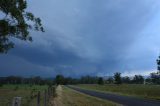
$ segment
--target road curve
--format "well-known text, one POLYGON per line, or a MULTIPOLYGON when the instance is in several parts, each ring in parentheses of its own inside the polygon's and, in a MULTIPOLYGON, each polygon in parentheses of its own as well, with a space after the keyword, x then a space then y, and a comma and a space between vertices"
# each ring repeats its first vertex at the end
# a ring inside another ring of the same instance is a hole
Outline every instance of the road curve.
POLYGON ((160 101, 153 100, 143 99, 132 97, 124 96, 116 94, 106 93, 99 92, 91 90, 82 89, 77 87, 69 86, 67 86, 67 87, 80 92, 86 94, 90 95, 91 96, 97 97, 103 99, 109 100, 123 105, 126 106, 160 106, 160 101))

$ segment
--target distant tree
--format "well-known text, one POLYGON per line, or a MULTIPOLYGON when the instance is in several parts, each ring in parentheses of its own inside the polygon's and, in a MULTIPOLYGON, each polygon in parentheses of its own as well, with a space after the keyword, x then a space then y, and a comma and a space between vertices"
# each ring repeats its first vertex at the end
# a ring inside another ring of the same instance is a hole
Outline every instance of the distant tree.
POLYGON ((160 75, 156 73, 151 73, 150 76, 152 83, 156 84, 160 84, 160 75))
POLYGON ((115 82, 114 81, 113 77, 109 77, 107 80, 107 83, 111 84, 115 82))
POLYGON ((123 77, 122 76, 122 81, 123 83, 127 83, 127 84, 131 83, 131 81, 129 77, 127 76, 123 77))
POLYGON ((151 84, 152 83, 152 79, 149 77, 145 79, 146 84, 151 84))
POLYGON ((156 84, 160 84, 160 55, 157 60, 157 70, 159 71, 151 73, 150 74, 150 78, 152 83, 156 84))
POLYGON ((80 83, 85 84, 97 84, 98 78, 96 77, 91 76, 87 75, 88 76, 82 76, 80 80, 80 83))
POLYGON ((7 53, 7 52, 9 49, 14 47, 14 43, 11 41, 11 37, 13 37, 26 41, 26 40, 31 41, 32 41, 32 37, 30 36, 29 35, 29 30, 32 29, 37 30, 35 31, 40 31, 44 32, 44 30, 42 26, 40 18, 36 18, 31 12, 26 12, 27 4, 27 0, 0 0, 0 12, 2 19, 0 19, 0 53, 7 53), (32 22, 34 23, 31 23, 32 22))
POLYGON ((55 81, 57 85, 64 84, 65 80, 63 75, 57 75, 55 79, 55 81))
POLYGON ((35 84, 36 84, 40 85, 42 81, 41 77, 40 76, 36 76, 32 78, 32 79, 34 83, 35 84))
POLYGON ((160 73, 160 55, 157 60, 157 68, 159 75, 160 73))
POLYGON ((98 83, 99 85, 103 85, 104 83, 104 81, 102 77, 99 77, 98 79, 98 83))
POLYGON ((64 78, 64 85, 71 84, 78 84, 80 82, 79 79, 75 78, 67 77, 68 78, 64 78))
POLYGON ((114 78, 115 84, 121 84, 122 83, 121 78, 121 73, 117 72, 114 74, 114 78))
POLYGON ((144 83, 144 79, 143 76, 139 75, 135 75, 133 79, 133 83, 139 84, 143 84, 144 83))

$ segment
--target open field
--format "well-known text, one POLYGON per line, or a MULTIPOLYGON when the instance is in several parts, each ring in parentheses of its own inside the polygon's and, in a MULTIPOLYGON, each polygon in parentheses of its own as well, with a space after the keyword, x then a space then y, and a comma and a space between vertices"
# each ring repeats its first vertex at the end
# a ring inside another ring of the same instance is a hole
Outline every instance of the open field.
MULTIPOLYGON (((31 86, 27 85, 2 85, 4 86, 0 87, 0 106, 10 106, 11 103, 12 105, 12 101, 13 97, 18 97, 16 96, 22 97, 22 106, 36 106, 36 99, 37 101, 36 97, 35 97, 38 91, 41 91, 41 94, 42 96, 45 89, 47 89, 47 86, 41 86, 35 85, 31 86)), ((44 104, 44 100, 41 95, 41 105, 42 104, 44 104)))
POLYGON ((80 93, 69 88, 62 86, 63 87, 58 87, 57 92, 58 96, 55 101, 56 106, 117 106, 120 105, 109 101, 107 101, 100 99, 90 96, 80 93))
POLYGON ((82 84, 78 85, 75 85, 78 87, 91 90, 95 90, 103 92, 108 92, 117 93, 122 95, 133 96, 143 98, 153 99, 160 100, 160 94, 159 89, 160 91, 160 85, 150 85, 134 84, 125 84, 119 85, 109 84, 105 85, 87 84, 82 84))

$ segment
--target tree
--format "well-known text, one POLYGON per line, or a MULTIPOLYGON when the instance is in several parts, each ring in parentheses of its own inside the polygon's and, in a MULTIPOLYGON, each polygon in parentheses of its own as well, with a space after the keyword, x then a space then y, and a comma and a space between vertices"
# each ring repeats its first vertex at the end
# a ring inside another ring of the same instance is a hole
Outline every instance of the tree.
POLYGON ((152 83, 156 84, 160 84, 160 55, 157 60, 157 70, 159 71, 151 73, 150 74, 150 78, 152 83))
POLYGON ((32 41, 32 37, 30 36, 29 35, 29 30, 32 29, 37 30, 35 31, 40 31, 44 32, 44 30, 41 23, 41 19, 36 17, 30 12, 26 12, 27 5, 27 1, 25 0, 0 0, 0 10, 1 16, 4 18, 0 19, 0 53, 7 53, 8 50, 14 47, 14 43, 11 40, 12 37, 20 39, 26 41, 32 41), (2 15, 3 12, 3 17, 2 15), (32 22, 34 23, 31 23, 32 22))
POLYGON ((80 80, 81 83, 84 84, 97 84, 98 78, 96 77, 91 76, 87 75, 88 76, 82 76, 80 80))
POLYGON ((122 78, 122 82, 125 83, 129 84, 131 81, 129 77, 127 76, 126 76, 122 78))
POLYGON ((109 77, 107 80, 107 83, 112 84, 114 82, 114 78, 113 77, 109 77))
POLYGON ((152 83, 152 79, 149 77, 148 76, 145 80, 146 84, 151 84, 152 83))
POLYGON ((139 84, 143 84, 144 83, 144 79, 143 76, 139 75, 135 75, 133 79, 133 83, 139 84))
POLYGON ((99 85, 103 85, 104 83, 103 78, 101 77, 98 78, 98 83, 99 85))
POLYGON ((151 73, 150 76, 152 83, 156 84, 160 84, 160 75, 156 73, 151 73))
POLYGON ((160 55, 159 58, 157 60, 157 66, 158 74, 160 74, 160 55))
POLYGON ((114 74, 114 78, 115 84, 121 84, 122 83, 121 78, 121 73, 117 72, 114 74))
POLYGON ((55 79, 55 81, 57 85, 64 84, 64 76, 62 75, 57 75, 55 79))

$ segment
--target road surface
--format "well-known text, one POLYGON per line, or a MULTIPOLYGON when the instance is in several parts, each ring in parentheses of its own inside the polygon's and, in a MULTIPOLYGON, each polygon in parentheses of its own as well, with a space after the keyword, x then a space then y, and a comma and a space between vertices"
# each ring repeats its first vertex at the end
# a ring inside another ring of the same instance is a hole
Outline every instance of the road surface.
POLYGON ((72 89, 88 95, 96 97, 103 99, 109 100, 123 105, 126 106, 160 106, 160 101, 153 100, 143 99, 132 97, 124 96, 116 94, 106 93, 99 92, 91 90, 82 89, 77 87, 70 86, 66 86, 72 89))

